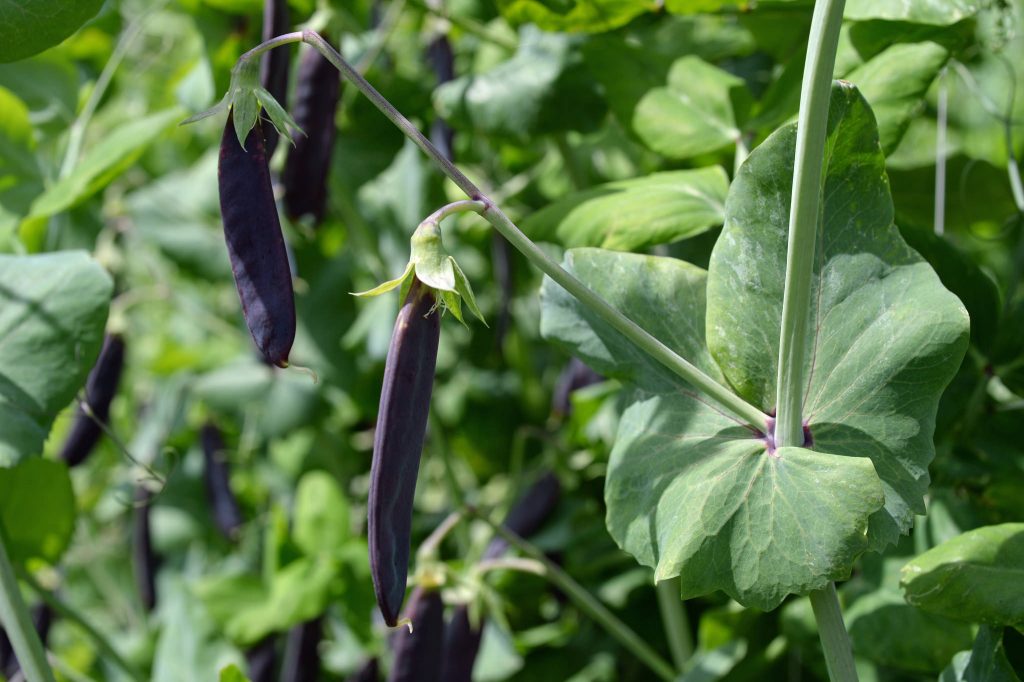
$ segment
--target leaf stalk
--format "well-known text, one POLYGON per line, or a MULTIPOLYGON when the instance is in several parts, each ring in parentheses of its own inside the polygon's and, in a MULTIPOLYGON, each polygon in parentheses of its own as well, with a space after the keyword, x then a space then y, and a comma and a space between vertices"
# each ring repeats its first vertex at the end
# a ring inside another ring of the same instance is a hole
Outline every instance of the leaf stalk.
POLYGON ((33 624, 21 592, 7 549, 7 540, 5 530, 0 526, 0 620, 6 632, 26 678, 30 682, 54 682, 55 678, 48 664, 45 651, 33 624))

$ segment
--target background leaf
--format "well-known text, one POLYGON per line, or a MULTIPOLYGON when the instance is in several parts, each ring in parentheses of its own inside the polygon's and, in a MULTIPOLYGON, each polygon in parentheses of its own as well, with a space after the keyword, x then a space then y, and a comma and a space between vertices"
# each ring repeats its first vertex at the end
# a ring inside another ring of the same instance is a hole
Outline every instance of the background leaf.
POLYGON ((12 468, 0 468, 0 524, 3 528, 6 545, 13 561, 25 562, 30 559, 41 559, 51 564, 55 564, 69 544, 74 530, 76 515, 75 498, 67 468, 63 463, 39 458, 22 460, 12 468))
POLYGON ((55 417, 72 399, 83 384, 99 352, 112 289, 110 276, 84 252, 64 252, 28 257, 0 256, 0 418, 0 466, 8 466, 22 459, 39 453, 55 417))
POLYGON ((10 62, 31 56, 61 42, 77 30, 98 12, 104 0, 80 0, 56 3, 45 0, 0 0, 0 21, 3 25, 5 38, 0 49, 0 62, 10 62))

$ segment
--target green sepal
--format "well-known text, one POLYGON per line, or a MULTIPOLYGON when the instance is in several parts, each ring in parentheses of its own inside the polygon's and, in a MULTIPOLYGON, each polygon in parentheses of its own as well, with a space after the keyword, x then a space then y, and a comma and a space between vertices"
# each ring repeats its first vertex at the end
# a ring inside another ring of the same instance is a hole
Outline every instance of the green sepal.
POLYGON ((410 261, 401 275, 396 278, 387 281, 369 290, 358 292, 352 292, 352 295, 360 297, 374 297, 388 292, 400 286, 403 286, 403 291, 408 288, 405 284, 414 270, 414 263, 410 261))
POLYGON ((486 326, 486 322, 479 308, 468 279, 453 257, 448 254, 443 245, 439 226, 431 221, 419 224, 411 239, 411 258, 402 274, 369 290, 352 294, 358 296, 376 296, 400 287, 400 300, 404 300, 412 283, 412 275, 437 293, 438 303, 452 313, 459 322, 466 324, 462 311, 463 299, 472 313, 486 326))
POLYGON ((271 93, 262 87, 256 87, 255 94, 259 103, 282 138, 292 142, 291 131, 298 131, 304 133, 296 122, 290 115, 276 100, 271 93))

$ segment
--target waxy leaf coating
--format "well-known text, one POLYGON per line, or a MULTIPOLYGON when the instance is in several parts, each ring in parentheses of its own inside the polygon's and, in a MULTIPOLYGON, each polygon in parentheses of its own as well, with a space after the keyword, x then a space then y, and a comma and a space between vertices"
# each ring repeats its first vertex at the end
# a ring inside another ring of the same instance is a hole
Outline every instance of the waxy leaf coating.
MULTIPOLYGON (((626 402, 606 479, 607 525, 613 537, 661 580, 679 575, 684 599, 721 589, 746 606, 773 609, 790 593, 804 594, 848 575, 858 554, 893 542, 923 507, 937 401, 965 353, 969 320, 958 300, 942 287, 933 270, 903 242, 892 222, 892 208, 873 116, 858 91, 843 83, 833 89, 826 152, 823 214, 809 328, 807 415, 811 440, 803 447, 773 448, 770 423, 745 425, 653 361, 548 280, 543 289, 542 334, 566 346, 598 372, 624 381, 626 402)), ((565 265, 612 304, 692 363, 767 413, 773 411, 795 134, 794 125, 776 132, 750 155, 732 186, 726 205, 726 224, 706 272, 677 260, 588 249, 569 250, 565 265)))
POLYGON ((296 329, 295 302, 287 253, 275 202, 261 128, 255 125, 247 134, 245 149, 238 142, 232 115, 228 115, 221 143, 218 172, 221 211, 227 248, 245 319, 256 345, 270 363, 286 368, 296 329))

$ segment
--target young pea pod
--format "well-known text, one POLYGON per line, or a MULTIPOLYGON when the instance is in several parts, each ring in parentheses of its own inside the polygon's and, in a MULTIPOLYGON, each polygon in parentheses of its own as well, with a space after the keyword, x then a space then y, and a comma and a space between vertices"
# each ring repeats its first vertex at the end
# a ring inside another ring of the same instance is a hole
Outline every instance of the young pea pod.
POLYGON ((204 479, 208 499, 216 526, 227 539, 232 540, 236 538, 243 521, 236 499, 230 487, 230 468, 225 456, 226 449, 221 432, 214 424, 208 422, 201 427, 200 436, 204 457, 204 479))
POLYGON ((321 221, 325 211, 327 195, 327 183, 336 130, 335 115, 340 93, 340 75, 335 67, 315 49, 308 49, 303 54, 298 71, 293 117, 302 132, 293 136, 294 145, 287 157, 282 178, 286 214, 293 220, 305 215, 312 215, 317 222, 321 221))
MULTIPOLYGON (((262 56, 260 67, 260 83, 282 106, 286 106, 288 79, 291 57, 290 47, 285 46, 271 50, 262 56)), ((291 26, 287 0, 264 0, 262 40, 265 41, 288 32, 291 26)), ((263 130, 267 157, 271 157, 275 151, 279 138, 276 128, 268 121, 264 119, 260 124, 263 130)))
POLYGON ((272 682, 275 678, 277 634, 271 634, 250 647, 245 652, 248 679, 252 682, 272 682))
POLYGON ((368 507, 368 532, 371 572, 378 605, 388 626, 396 626, 405 593, 408 568, 413 501, 430 404, 440 332, 440 316, 433 291, 414 277, 409 291, 397 318, 386 360, 385 371, 374 441, 368 507))
POLYGON ((443 646, 442 667, 441 679, 447 682, 472 682, 472 674, 482 638, 482 627, 473 627, 469 617, 468 606, 459 604, 455 609, 445 629, 443 646))
POLYGON ((314 682, 319 679, 320 659, 318 652, 318 647, 323 635, 323 615, 292 627, 288 634, 280 680, 284 682, 314 682))
POLYGON ((566 366, 558 377, 552 399, 552 415, 557 418, 564 418, 572 412, 571 394, 575 391, 602 381, 603 377, 577 358, 572 357, 566 366))
MULTIPOLYGON (((454 79, 454 57, 450 42, 447 35, 441 34, 434 38, 429 44, 427 50, 427 59, 431 64, 436 77, 438 86, 454 79)), ((454 131, 443 118, 437 115, 431 126, 430 138, 435 147, 450 161, 454 161, 454 131)))
POLYGON ((257 124, 247 135, 245 148, 239 145, 230 111, 221 142, 218 175, 224 232, 230 260, 245 319, 256 345, 270 363, 286 368, 296 329, 295 304, 287 253, 275 203, 261 127, 257 124))
POLYGON ((103 432, 100 423, 108 422, 110 406, 116 393, 123 367, 125 347, 123 337, 112 333, 105 337, 103 346, 96 363, 88 377, 85 390, 85 401, 89 408, 90 415, 80 404, 76 409, 74 423, 61 451, 60 457, 70 467, 77 466, 86 460, 98 442, 103 432))
POLYGON ((150 521, 151 502, 152 494, 141 486, 136 488, 133 521, 133 560, 136 580, 141 602, 147 611, 151 611, 155 607, 157 598, 156 585, 156 576, 159 566, 159 562, 153 549, 151 540, 150 521))
POLYGON ((392 636, 394 659, 387 682, 437 682, 441 680, 441 657, 444 626, 444 606, 439 591, 417 587, 411 596, 406 614, 411 623, 412 631, 401 629, 395 632, 392 636))

